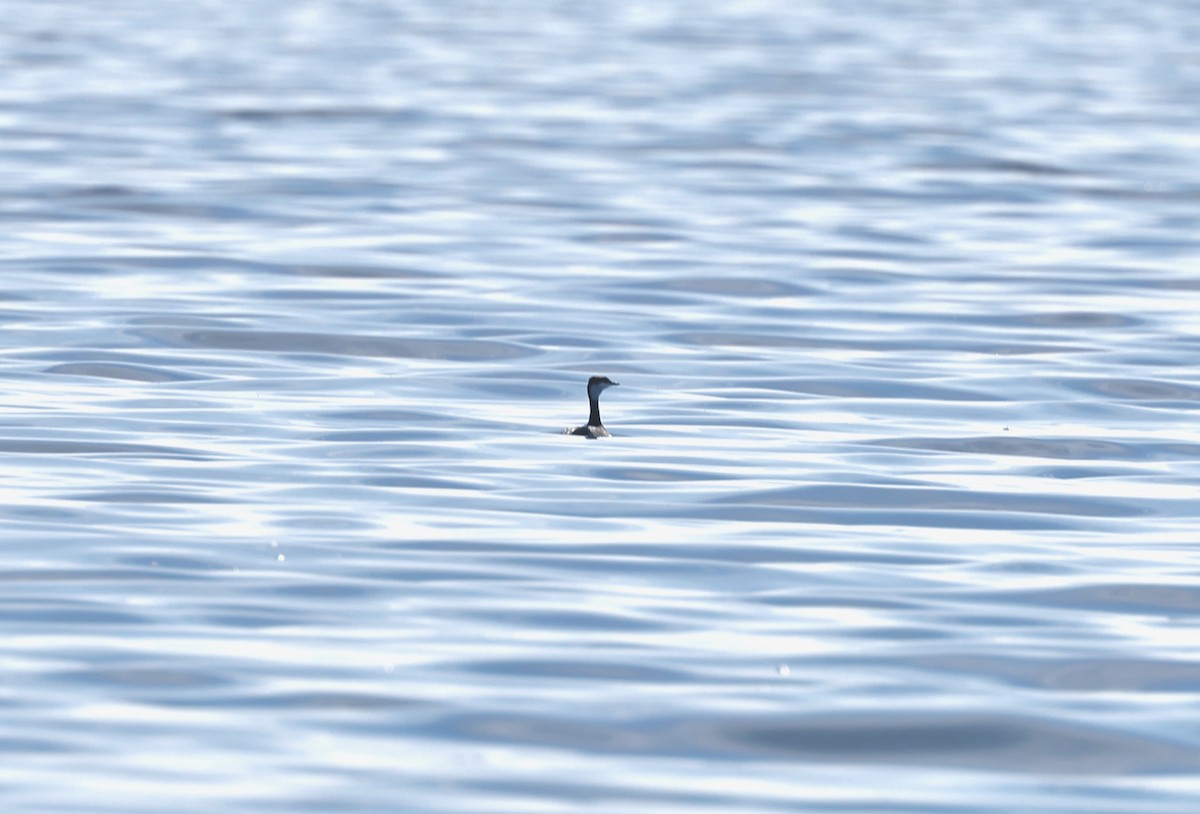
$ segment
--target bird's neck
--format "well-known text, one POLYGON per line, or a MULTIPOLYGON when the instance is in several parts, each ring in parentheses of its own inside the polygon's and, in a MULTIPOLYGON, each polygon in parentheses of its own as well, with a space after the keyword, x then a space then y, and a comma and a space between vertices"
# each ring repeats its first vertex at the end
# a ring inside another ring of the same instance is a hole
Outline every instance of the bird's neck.
POLYGON ((588 391, 590 411, 588 421, 588 426, 602 426, 599 408, 599 391, 588 391))

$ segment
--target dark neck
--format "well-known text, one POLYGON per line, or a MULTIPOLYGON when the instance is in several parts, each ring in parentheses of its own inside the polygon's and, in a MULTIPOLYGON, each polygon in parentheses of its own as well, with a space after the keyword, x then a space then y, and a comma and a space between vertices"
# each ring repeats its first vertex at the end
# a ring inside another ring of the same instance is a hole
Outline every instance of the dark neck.
POLYGON ((587 424, 589 426, 602 426, 599 408, 599 392, 594 393, 589 393, 590 412, 587 424))

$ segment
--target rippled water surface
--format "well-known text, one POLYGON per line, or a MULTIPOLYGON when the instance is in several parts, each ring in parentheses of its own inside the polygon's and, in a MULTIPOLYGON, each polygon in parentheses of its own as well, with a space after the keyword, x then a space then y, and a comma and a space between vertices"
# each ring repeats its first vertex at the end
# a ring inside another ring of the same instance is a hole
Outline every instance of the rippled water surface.
POLYGON ((545 3, 227 0, 134 3, 0 3, 0 205, 4 388, 0 401, 0 748, 5 812, 1007 812, 1195 812, 1200 804, 1200 136, 1200 8, 1188 2, 545 3), (603 397, 607 441, 558 434, 586 417, 584 381, 596 373, 621 382, 603 397))

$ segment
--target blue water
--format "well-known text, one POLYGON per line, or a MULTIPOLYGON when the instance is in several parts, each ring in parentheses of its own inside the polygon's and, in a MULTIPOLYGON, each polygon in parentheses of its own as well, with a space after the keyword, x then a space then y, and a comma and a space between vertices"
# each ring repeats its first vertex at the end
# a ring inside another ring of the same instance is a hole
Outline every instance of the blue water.
POLYGON ((430 812, 1191 813, 1200 810, 1200 175, 1200 7, 1182 0, 1085 2, 545 3, 228 0, 182 3, 0 3, 0 311, 4 383, 0 396, 0 801, 5 812, 430 812), (593 373, 621 382, 603 396, 607 441, 559 435, 586 418, 584 382, 593 373))

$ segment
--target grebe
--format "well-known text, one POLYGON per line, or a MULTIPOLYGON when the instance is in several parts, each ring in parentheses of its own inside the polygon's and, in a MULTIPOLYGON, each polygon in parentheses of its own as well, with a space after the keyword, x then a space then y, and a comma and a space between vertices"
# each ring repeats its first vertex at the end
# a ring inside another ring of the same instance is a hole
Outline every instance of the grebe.
POLYGON ((569 428, 563 431, 564 434, 577 435, 588 438, 609 437, 609 433, 602 423, 599 410, 599 398, 602 391, 611 386, 620 385, 605 376, 593 376, 588 380, 587 389, 590 409, 590 413, 586 424, 575 428, 569 428))

